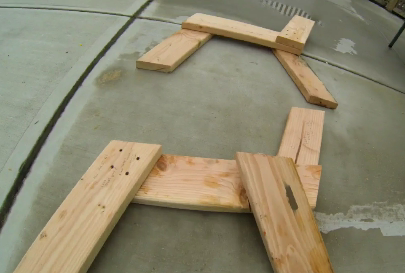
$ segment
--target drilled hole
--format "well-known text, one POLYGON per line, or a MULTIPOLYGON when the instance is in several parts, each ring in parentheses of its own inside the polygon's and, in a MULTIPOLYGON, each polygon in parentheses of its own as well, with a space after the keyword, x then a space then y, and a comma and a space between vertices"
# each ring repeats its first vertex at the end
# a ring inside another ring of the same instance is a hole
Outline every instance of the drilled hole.
POLYGON ((129 175, 129 172, 126 172, 125 175, 129 175))
POLYGON ((111 165, 111 169, 115 168, 113 167, 115 166, 111 165))
POLYGON ((122 152, 122 149, 118 150, 121 152, 122 152))
POLYGON ((140 160, 140 157, 137 157, 136 160, 140 160))

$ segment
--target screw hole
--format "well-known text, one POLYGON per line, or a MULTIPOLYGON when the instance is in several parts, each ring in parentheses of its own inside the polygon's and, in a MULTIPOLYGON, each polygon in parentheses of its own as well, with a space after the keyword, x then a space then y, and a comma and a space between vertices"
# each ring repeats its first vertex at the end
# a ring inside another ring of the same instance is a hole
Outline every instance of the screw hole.
POLYGON ((122 152, 122 149, 118 150, 121 152, 122 152))
POLYGON ((129 172, 126 172, 125 175, 129 175, 129 172))
POLYGON ((115 168, 113 167, 115 166, 111 165, 111 169, 115 168))
POLYGON ((140 160, 140 157, 137 157, 136 160, 140 160))

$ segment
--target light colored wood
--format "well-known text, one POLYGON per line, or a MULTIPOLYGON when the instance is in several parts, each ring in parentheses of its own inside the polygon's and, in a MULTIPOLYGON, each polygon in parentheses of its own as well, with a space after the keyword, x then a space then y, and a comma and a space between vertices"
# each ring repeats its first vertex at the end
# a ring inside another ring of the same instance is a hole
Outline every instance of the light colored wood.
POLYGON ((136 68, 151 70, 165 72, 171 72, 179 66, 184 61, 209 40, 212 36, 211 34, 202 32, 184 29, 182 29, 175 33, 146 53, 136 61, 136 68))
POLYGON ((337 108, 338 104, 336 101, 328 91, 324 85, 315 74, 308 66, 306 62, 302 58, 298 56, 284 51, 278 50, 273 50, 273 52, 297 86, 300 91, 305 98, 307 102, 324 107, 333 109, 337 108))
POLYGON ((290 112, 282 139, 278 154, 279 156, 292 158, 295 163, 299 165, 318 165, 319 160, 322 137, 324 118, 324 111, 293 107, 292 107, 290 112))
POLYGON ((276 38, 276 42, 282 44, 301 50, 303 49, 310 33, 314 25, 315 21, 296 15, 295 15, 276 38))
POLYGON ((148 144, 112 141, 98 157, 65 199, 33 243, 14 272, 19 273, 52 273, 57 272, 72 273, 85 273, 115 225, 139 188, 146 178, 161 154, 161 146, 148 144))
POLYGON ((238 169, 234 160, 228 160, 204 158, 169 155, 163 155, 159 160, 146 180, 134 198, 133 202, 144 204, 176 208, 228 212, 249 212, 249 204, 242 185, 238 169))
POLYGON ((192 16, 182 23, 182 28, 198 31, 201 31, 213 34, 253 43, 273 48, 279 49, 296 54, 300 54, 301 50, 284 45, 276 42, 276 38, 279 34, 279 32, 274 31, 260 27, 241 22, 223 18, 199 13, 197 13, 192 16))
POLYGON ((322 170, 322 166, 318 165, 296 165, 296 169, 298 173, 304 189, 304 191, 308 199, 310 205, 312 209, 316 207, 317 200, 320 183, 320 181, 322 170))
POLYGON ((393 11, 393 10, 397 5, 399 1, 400 0, 391 0, 387 3, 386 8, 388 11, 393 11))
POLYGON ((259 228, 262 239, 275 273, 295 273, 299 272, 316 273, 334 273, 327 251, 297 173, 294 162, 289 158, 275 157, 259 154, 237 153, 236 158, 255 219, 259 228))
MULTIPOLYGON (((241 213, 250 211, 249 205, 235 160, 229 160, 205 158, 170 155, 162 155, 144 183, 136 194, 132 202, 136 203, 159 206, 183 209, 241 213)), ((315 208, 321 172, 321 166, 297 166, 310 205, 315 208)))

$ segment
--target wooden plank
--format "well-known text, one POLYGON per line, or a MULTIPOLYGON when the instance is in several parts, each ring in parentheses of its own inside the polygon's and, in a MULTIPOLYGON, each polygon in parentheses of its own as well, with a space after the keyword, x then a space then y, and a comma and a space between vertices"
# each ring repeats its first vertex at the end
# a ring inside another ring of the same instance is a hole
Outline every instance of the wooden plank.
POLYGON ((320 180, 322 171, 322 166, 318 165, 296 165, 296 169, 298 173, 306 195, 311 208, 314 209, 316 206, 319 188, 320 184, 320 180))
POLYGON ((308 66, 306 62, 302 58, 298 56, 284 51, 278 50, 273 50, 273 52, 297 86, 300 91, 305 98, 307 102, 328 108, 335 109, 337 108, 338 104, 336 101, 328 91, 324 85, 315 74, 308 66))
POLYGON ((182 28, 198 31, 201 31, 213 34, 253 43, 273 48, 279 49, 296 54, 300 54, 301 50, 284 45, 276 42, 276 39, 279 34, 279 32, 274 31, 260 27, 241 22, 223 18, 199 13, 197 13, 192 16, 182 23, 182 28))
POLYGON ((400 0, 391 0, 387 3, 386 8, 388 11, 393 11, 393 10, 397 5, 399 1, 400 0))
POLYGON ((236 158, 255 219, 259 228, 262 239, 275 273, 315 272, 330 273, 334 272, 331 265, 327 251, 297 173, 294 162, 289 158, 275 157, 259 154, 237 153, 236 158))
MULTIPOLYGON (((170 155, 162 155, 146 180, 136 194, 132 202, 136 203, 183 209, 199 210, 223 212, 234 212, 239 213, 250 212, 249 203, 246 197, 245 192, 235 160, 229 160, 205 158, 170 155)), ((315 208, 318 191, 321 170, 320 166, 299 166, 298 170, 311 206, 315 208)))
POLYGON ((278 155, 279 156, 292 158, 295 163, 299 165, 318 165, 321 145, 324 119, 324 111, 293 107, 292 106, 287 122, 279 150, 278 155))
POLYGON ((142 186, 135 196, 133 202, 144 204, 176 208, 212 211, 231 212, 249 212, 249 205, 240 177, 235 160, 228 160, 204 158, 169 155, 163 155, 159 160, 142 186))
POLYGON ((202 32, 184 29, 182 29, 175 33, 149 51, 136 61, 136 68, 158 71, 165 72, 171 72, 179 66, 184 61, 209 40, 212 36, 211 34, 202 32))
POLYGON ((276 42, 282 44, 301 50, 303 49, 310 33, 314 25, 315 21, 296 15, 295 15, 276 38, 276 42))
POLYGON ((112 141, 98 157, 72 190, 51 218, 29 249, 14 272, 19 273, 47 273, 60 272, 69 273, 86 272, 92 262, 110 233, 137 191, 151 170, 161 154, 161 146, 148 144, 112 141))

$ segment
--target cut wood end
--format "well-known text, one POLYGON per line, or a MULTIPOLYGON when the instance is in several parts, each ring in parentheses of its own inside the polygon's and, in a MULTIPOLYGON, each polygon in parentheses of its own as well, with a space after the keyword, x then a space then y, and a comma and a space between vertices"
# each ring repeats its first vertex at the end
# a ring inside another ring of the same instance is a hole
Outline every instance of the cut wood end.
POLYGON ((331 109, 335 109, 338 107, 338 103, 331 95, 331 98, 329 99, 324 99, 317 96, 311 95, 309 95, 307 100, 307 98, 306 97, 307 102, 312 104, 321 106, 327 108, 331 109))
POLYGON ((155 64, 148 61, 146 61, 146 62, 140 59, 136 61, 136 66, 138 69, 142 69, 147 70, 156 71, 168 73, 172 72, 175 69, 171 69, 171 67, 166 65, 159 64, 155 64))

